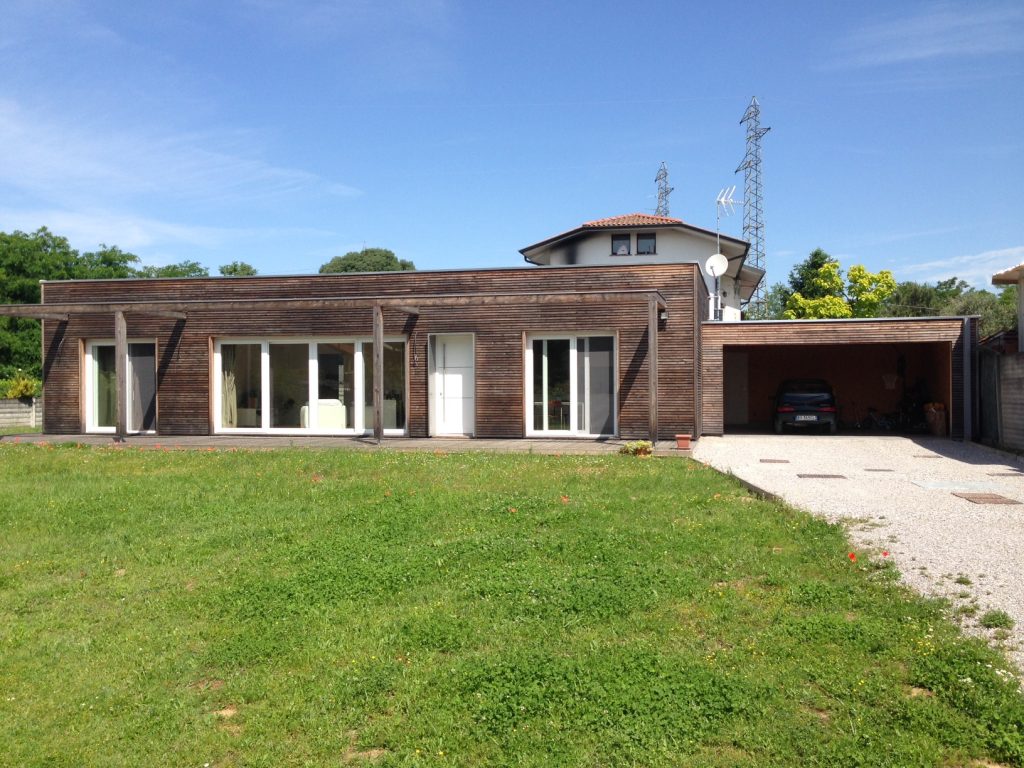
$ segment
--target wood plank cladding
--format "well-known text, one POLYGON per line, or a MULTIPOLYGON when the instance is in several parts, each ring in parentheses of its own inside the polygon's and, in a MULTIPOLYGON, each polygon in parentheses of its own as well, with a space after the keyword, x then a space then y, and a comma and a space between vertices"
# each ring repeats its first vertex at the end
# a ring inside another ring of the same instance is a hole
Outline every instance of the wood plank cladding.
MULTIPOLYGON (((805 349, 812 355, 814 346, 936 344, 947 345, 948 352, 939 363, 945 370, 936 372, 941 381, 950 381, 951 436, 962 437, 964 433, 964 336, 965 320, 961 318, 929 318, 895 319, 889 318, 866 320, 827 320, 736 322, 704 322, 701 326, 701 391, 703 434, 719 435, 724 433, 724 349, 728 347, 782 346, 805 349)), ((977 339, 977 323, 975 319, 967 319, 969 339, 977 339)), ((973 365, 968 365, 967 371, 973 371, 973 365)))
MULTIPOLYGON (((166 304, 192 302, 294 300, 255 308, 241 305, 186 310, 186 319, 126 312, 128 338, 157 340, 158 431, 162 434, 202 435, 210 433, 210 340, 218 338, 288 338, 355 337, 371 338, 374 299, 384 299, 399 306, 383 307, 384 334, 408 339, 408 432, 412 437, 428 435, 428 335, 442 333, 474 333, 476 356, 476 435, 480 437, 522 437, 524 433, 524 333, 608 333, 617 336, 619 434, 628 439, 648 436, 648 296, 655 291, 663 297, 670 319, 659 322, 658 435, 665 440, 678 432, 696 432, 697 329, 707 296, 696 264, 598 266, 237 278, 214 278, 46 282, 45 305, 141 302, 166 304), (598 303, 526 297, 573 292, 608 292, 598 303), (486 300, 492 294, 523 294, 523 302, 486 300), (348 296, 354 301, 317 306, 311 300, 348 296)), ((86 340, 114 338, 113 314, 72 314, 68 320, 44 320, 44 382, 47 394, 44 429, 48 433, 77 433, 83 430, 82 384, 83 348, 86 340)))

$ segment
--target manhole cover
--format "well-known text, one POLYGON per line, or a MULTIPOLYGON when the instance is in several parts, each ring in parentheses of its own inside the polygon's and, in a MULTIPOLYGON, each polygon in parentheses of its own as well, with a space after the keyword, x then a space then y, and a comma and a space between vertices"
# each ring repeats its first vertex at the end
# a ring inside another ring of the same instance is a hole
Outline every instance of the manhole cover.
POLYGON ((801 474, 797 473, 799 478, 814 479, 846 479, 846 477, 842 475, 834 474, 801 474))
POLYGON ((977 504, 1003 504, 1018 505, 1022 502, 992 493, 953 493, 953 495, 959 497, 977 504))
POLYGON ((887 468, 865 468, 865 472, 894 472, 895 470, 887 468))
POLYGON ((766 459, 762 458, 759 463, 774 464, 787 464, 791 462, 789 460, 781 459, 766 459))

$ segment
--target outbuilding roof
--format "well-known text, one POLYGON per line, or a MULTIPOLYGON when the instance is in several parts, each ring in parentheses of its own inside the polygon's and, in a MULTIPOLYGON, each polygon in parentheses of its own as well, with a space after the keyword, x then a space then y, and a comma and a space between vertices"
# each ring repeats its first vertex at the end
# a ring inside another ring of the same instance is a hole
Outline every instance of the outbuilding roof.
POLYGON ((995 274, 992 278, 993 285, 1014 285, 1022 278, 1024 278, 1024 263, 995 274))

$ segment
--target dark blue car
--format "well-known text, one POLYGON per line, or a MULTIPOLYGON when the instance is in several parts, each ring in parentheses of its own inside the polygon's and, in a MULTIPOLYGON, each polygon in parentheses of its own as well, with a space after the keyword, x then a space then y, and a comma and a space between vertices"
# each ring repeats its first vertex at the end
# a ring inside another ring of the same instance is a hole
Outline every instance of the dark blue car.
POLYGON ((837 409, 832 387, 825 381, 818 379, 793 379, 784 381, 779 387, 774 401, 774 432, 781 435, 785 427, 817 427, 826 428, 831 435, 837 432, 837 409))

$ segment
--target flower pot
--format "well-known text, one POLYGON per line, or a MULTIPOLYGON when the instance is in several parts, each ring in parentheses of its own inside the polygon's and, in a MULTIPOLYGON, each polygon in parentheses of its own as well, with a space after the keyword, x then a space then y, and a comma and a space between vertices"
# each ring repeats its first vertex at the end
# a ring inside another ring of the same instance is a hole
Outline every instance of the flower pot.
POLYGON ((675 437, 677 450, 691 450, 691 434, 677 434, 675 437))

